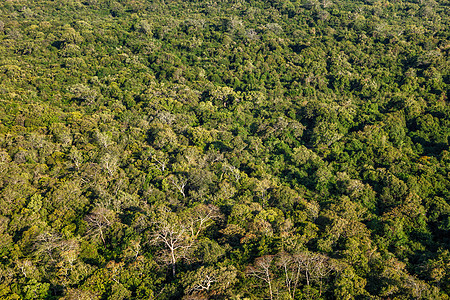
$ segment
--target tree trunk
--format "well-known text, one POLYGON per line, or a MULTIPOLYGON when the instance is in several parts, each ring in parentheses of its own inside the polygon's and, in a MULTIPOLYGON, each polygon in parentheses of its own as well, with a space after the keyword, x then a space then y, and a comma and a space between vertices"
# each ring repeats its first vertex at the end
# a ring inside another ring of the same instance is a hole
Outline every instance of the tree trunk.
POLYGON ((172 264, 172 269, 173 277, 175 277, 176 270, 175 269, 176 260, 175 259, 174 252, 175 251, 171 250, 172 264))

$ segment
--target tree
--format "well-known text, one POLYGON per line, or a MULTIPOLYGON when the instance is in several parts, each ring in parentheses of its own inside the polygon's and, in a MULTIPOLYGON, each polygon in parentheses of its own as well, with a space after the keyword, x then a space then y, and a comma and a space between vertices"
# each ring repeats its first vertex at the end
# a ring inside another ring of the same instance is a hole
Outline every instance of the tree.
POLYGON ((322 293, 323 289, 323 281, 330 273, 333 269, 333 266, 330 262, 330 260, 327 256, 317 253, 301 252, 303 253, 293 254, 293 260, 296 265, 297 263, 297 268, 303 272, 306 281, 306 285, 309 287, 313 281, 319 285, 319 298, 322 293))
POLYGON ((117 169, 119 161, 118 157, 116 155, 108 153, 106 153, 103 157, 102 155, 100 162, 101 162, 101 166, 106 170, 109 176, 113 176, 115 173, 117 169))
POLYGON ((46 264, 49 265, 54 263, 57 259, 57 253, 54 253, 59 249, 59 245, 62 239, 60 235, 56 233, 48 232, 44 232, 37 236, 34 243, 35 253, 38 257, 42 256, 46 257, 46 264))
POLYGON ((192 248, 194 241, 189 225, 184 223, 182 219, 178 215, 174 213, 167 207, 162 205, 162 206, 157 207, 150 221, 152 227, 151 230, 149 242, 154 245, 162 245, 164 249, 162 255, 161 259, 168 262, 172 268, 172 275, 175 276, 176 272, 176 263, 181 259, 185 257, 192 248))
POLYGON ((206 267, 202 266, 194 272, 189 272, 185 277, 187 282, 185 283, 186 287, 186 292, 189 293, 207 291, 209 291, 212 285, 213 285, 218 281, 217 274, 213 267, 206 267))
POLYGON ((161 151, 156 151, 156 150, 149 153, 149 156, 151 160, 156 162, 156 165, 158 169, 162 172, 164 172, 167 166, 169 160, 167 154, 161 151))
POLYGON ((145 20, 143 20, 139 22, 138 29, 141 32, 146 35, 151 35, 152 33, 152 28, 150 24, 145 20))
POLYGON ((175 276, 175 268, 176 264, 180 259, 188 257, 194 249, 194 246, 197 242, 201 233, 216 221, 223 218, 218 208, 212 205, 200 204, 192 208, 185 210, 178 214, 171 211, 167 206, 163 205, 156 207, 151 217, 150 223, 152 227, 150 234, 150 243, 154 245, 162 245, 164 249, 162 253, 162 257, 163 261, 167 261, 172 267, 172 275, 175 276))
POLYGON ((354 299, 359 296, 363 295, 368 296, 368 293, 364 289, 366 285, 367 281, 356 274, 354 270, 349 266, 341 265, 337 270, 336 278, 334 284, 335 287, 334 294, 337 299, 354 299))
POLYGON ((88 224, 88 234, 98 238, 98 235, 105 246, 105 232, 112 226, 114 222, 116 217, 114 212, 104 207, 99 206, 93 209, 91 213, 85 217, 85 220, 88 224))
POLYGON ((288 294, 291 299, 295 299, 297 288, 299 284, 301 269, 300 271, 299 265, 294 263, 295 262, 293 256, 285 252, 281 252, 277 257, 276 262, 276 266, 282 268, 283 273, 284 277, 284 281, 288 294))
POLYGON ((216 297, 225 293, 229 287, 237 281, 237 269, 231 265, 229 266, 210 266, 208 267, 202 266, 198 269, 194 271, 190 271, 184 274, 182 282, 185 287, 185 294, 200 294, 204 293, 208 294, 212 297, 216 297))
POLYGON ((191 232, 191 236, 197 239, 202 232, 208 227, 212 225, 213 223, 224 219, 224 218, 218 207, 211 204, 208 205, 204 204, 199 204, 190 209, 186 210, 183 214, 188 227, 191 232))
POLYGON ((179 175, 172 175, 169 177, 170 181, 175 188, 182 194, 183 198, 187 197, 186 196, 186 187, 188 183, 188 179, 186 175, 182 174, 177 174, 179 175))
POLYGON ((83 157, 81 152, 74 146, 73 146, 70 151, 69 156, 71 159, 77 171, 80 167, 83 162, 83 157))
POLYGON ((95 137, 97 142, 99 146, 106 150, 110 148, 109 147, 113 145, 114 143, 112 140, 111 135, 107 132, 101 132, 97 130, 95 134, 95 137))
POLYGON ((94 104, 98 96, 98 94, 96 90, 92 89, 87 86, 83 84, 77 84, 71 87, 70 86, 70 91, 73 95, 74 93, 75 98, 80 100, 84 102, 89 106, 94 104))
POLYGON ((271 270, 272 266, 272 262, 274 261, 274 255, 266 255, 261 257, 257 258, 252 266, 247 267, 246 272, 247 275, 251 276, 263 281, 268 285, 269 291, 270 299, 273 300, 273 275, 271 270))
POLYGON ((91 300, 98 299, 98 294, 94 292, 80 289, 73 288, 69 288, 66 293, 66 295, 61 299, 66 300, 91 300))

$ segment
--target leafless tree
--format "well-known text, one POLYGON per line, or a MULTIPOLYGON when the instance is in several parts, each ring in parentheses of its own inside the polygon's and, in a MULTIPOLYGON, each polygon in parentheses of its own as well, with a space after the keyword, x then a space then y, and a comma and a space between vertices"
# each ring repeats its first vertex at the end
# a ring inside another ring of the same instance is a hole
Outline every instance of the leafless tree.
POLYGON ((312 200, 311 201, 306 203, 306 211, 309 217, 314 224, 317 219, 319 215, 320 207, 320 206, 316 201, 312 200))
POLYGON ((307 286, 311 286, 310 285, 312 281, 316 281, 319 285, 320 288, 319 293, 320 295, 322 290, 323 279, 326 278, 333 269, 328 257, 324 255, 316 253, 303 252, 293 255, 293 260, 296 265, 297 269, 302 271, 305 277, 307 286))
POLYGON ((162 244, 166 250, 165 253, 168 257, 169 262, 172 267, 173 277, 176 273, 176 264, 179 259, 184 257, 186 253, 193 245, 193 241, 188 227, 177 215, 170 211, 167 207, 163 206, 158 209, 156 218, 151 222, 153 228, 150 239, 150 244, 162 244))
POLYGON ((77 98, 84 101, 88 105, 92 105, 98 97, 98 93, 96 90, 89 88, 89 87, 82 84, 77 84, 70 87, 70 92, 74 94, 76 98, 77 98))
POLYGON ((157 207, 150 222, 152 228, 149 243, 155 245, 162 245, 163 247, 160 258, 168 263, 172 268, 172 273, 175 277, 176 271, 176 264, 182 259, 189 258, 189 255, 201 232, 218 220, 222 217, 221 213, 217 207, 212 205, 205 205, 201 204, 178 214, 174 213, 166 206, 157 207))
POLYGON ((186 222, 193 238, 197 238, 201 232, 214 222, 218 220, 224 218, 217 206, 201 204, 196 206, 192 209, 187 211, 186 216, 186 222))
POLYGON ((184 198, 186 197, 185 190, 186 187, 188 182, 188 178, 185 175, 181 174, 176 176, 174 175, 170 177, 170 180, 174 187, 182 194, 184 198))
POLYGON ((294 254, 283 252, 277 255, 275 264, 282 272, 284 279, 285 286, 290 298, 294 299, 301 280, 305 280, 308 287, 314 282, 319 285, 319 296, 322 291, 323 280, 334 270, 334 266, 327 256, 317 253, 312 253, 305 251, 294 254))
POLYGON ((62 239, 60 235, 55 233, 49 232, 45 232, 43 233, 38 235, 35 240, 34 245, 35 250, 36 250, 35 254, 39 256, 41 256, 41 254, 45 254, 49 257, 51 262, 55 261, 56 257, 54 257, 55 255, 55 250, 58 249, 61 239, 62 239))
POLYGON ((158 169, 162 172, 164 172, 166 168, 168 161, 168 157, 165 153, 161 152, 157 153, 151 153, 150 156, 151 159, 156 162, 156 165, 158 169))
POLYGON ((206 267, 202 265, 199 269, 187 272, 182 280, 183 285, 185 286, 185 292, 190 295, 186 299, 197 299, 196 296, 205 297, 208 292, 215 296, 226 292, 231 284, 237 281, 237 269, 233 266, 226 266, 218 267, 210 266, 206 267))
POLYGON ((66 295, 61 299, 68 300, 87 300, 98 299, 99 297, 98 295, 93 292, 89 291, 86 291, 79 289, 68 288, 66 292, 66 295))
POLYGON ((104 169, 106 169, 109 175, 109 176, 113 176, 117 169, 119 160, 117 156, 107 153, 101 158, 101 164, 104 169))
POLYGON ((142 249, 141 240, 139 239, 137 240, 132 240, 130 243, 129 247, 125 250, 126 256, 130 258, 131 257, 134 259, 132 260, 136 260, 140 254, 142 249))
POLYGON ((21 260, 16 262, 16 265, 18 269, 19 269, 24 277, 27 278, 37 271, 36 268, 30 260, 28 260, 24 259, 26 260, 21 260))
POLYGON ((114 144, 114 143, 111 138, 107 133, 102 133, 104 132, 97 131, 95 136, 98 144, 102 147, 102 148, 107 149, 112 145, 114 144))
POLYGON ((294 259, 291 254, 285 252, 281 252, 277 257, 276 266, 282 269, 284 274, 285 284, 290 297, 295 298, 296 289, 298 285, 300 276, 300 268, 295 264, 294 259))
POLYGON ((69 156, 74 164, 76 169, 79 170, 80 167, 83 162, 83 157, 81 153, 75 148, 77 147, 72 147, 72 149, 70 151, 69 156))
POLYGON ((247 268, 247 269, 246 273, 251 276, 255 277, 267 283, 269 288, 270 299, 273 300, 273 287, 272 289, 273 282, 273 278, 271 270, 272 263, 274 259, 274 256, 270 255, 266 255, 256 259, 254 265, 247 268))
POLYGON ((191 293, 195 291, 208 291, 215 282, 217 282, 217 273, 213 271, 215 270, 210 270, 210 268, 206 268, 202 266, 196 273, 197 277, 198 277, 194 284, 189 288, 188 292, 191 293))
POLYGON ((100 236, 101 239, 104 245, 105 243, 104 234, 107 229, 112 225, 115 217, 114 212, 106 208, 102 207, 96 207, 85 219, 89 226, 89 230, 88 233, 95 236, 100 236))
POLYGON ((427 286, 425 283, 410 275, 406 278, 404 285, 411 291, 412 296, 416 299, 423 299, 423 297, 422 293, 427 290, 427 286))
POLYGON ((237 182, 239 182, 241 175, 240 177, 240 173, 239 169, 232 165, 226 164, 224 167, 225 170, 232 174, 237 182))

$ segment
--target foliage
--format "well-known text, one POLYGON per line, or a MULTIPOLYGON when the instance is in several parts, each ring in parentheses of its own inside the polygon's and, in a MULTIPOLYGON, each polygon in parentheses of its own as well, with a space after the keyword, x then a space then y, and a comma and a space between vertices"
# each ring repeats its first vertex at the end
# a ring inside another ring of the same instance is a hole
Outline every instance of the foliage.
POLYGON ((449 110, 450 58, 450 13, 447 1, 242 1, 220 2, 202 1, 18 0, 0 2, 0 299, 265 299, 448 299, 450 294, 450 197, 449 110))

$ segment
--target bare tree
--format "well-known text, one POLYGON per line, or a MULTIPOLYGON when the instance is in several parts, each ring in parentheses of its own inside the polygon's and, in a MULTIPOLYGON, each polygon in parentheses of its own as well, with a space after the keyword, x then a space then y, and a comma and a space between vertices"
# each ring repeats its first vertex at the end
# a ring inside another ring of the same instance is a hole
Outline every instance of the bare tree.
POLYGON ((68 285, 71 281, 70 279, 70 275, 76 267, 76 263, 79 254, 80 248, 77 240, 73 239, 69 240, 65 240, 61 241, 60 246, 59 253, 60 259, 58 263, 56 264, 57 274, 60 283, 64 286, 68 285))
POLYGON ((247 268, 247 269, 246 273, 251 276, 255 277, 267 283, 269 288, 270 299, 273 300, 273 287, 272 289, 273 282, 272 284, 273 280, 272 272, 270 271, 274 257, 275 256, 270 255, 266 255, 256 259, 254 265, 247 268))
POLYGON ((25 278, 28 278, 37 272, 37 268, 33 265, 32 261, 26 259, 24 260, 20 260, 16 262, 16 265, 17 267, 25 278))
POLYGON ((83 101, 88 105, 91 105, 95 103, 95 101, 98 97, 98 93, 96 90, 92 89, 85 85, 81 84, 77 84, 70 87, 70 92, 74 94, 76 98, 77 98, 83 101))
POLYGON ((217 207, 212 205, 207 205, 201 204, 177 214, 173 212, 166 206, 157 207, 153 214, 151 222, 152 227, 150 237, 150 243, 154 245, 163 245, 163 250, 160 258, 168 263, 172 268, 172 273, 175 277, 176 271, 176 264, 181 259, 188 258, 191 251, 202 231, 204 230, 222 217, 222 215, 217 207))
POLYGON ((265 203, 268 199, 269 197, 268 192, 269 190, 272 186, 272 181, 266 178, 256 182, 255 189, 259 198, 265 203))
POLYGON ((141 253, 142 247, 140 238, 136 240, 132 240, 131 239, 130 244, 124 253, 125 253, 126 257, 131 258, 133 258, 133 260, 136 260, 141 253))
POLYGON ((427 290, 427 286, 425 283, 410 275, 406 278, 404 285, 409 289, 409 290, 414 299, 423 299, 423 297, 422 293, 427 290))
POLYGON ((99 131, 97 131, 95 135, 97 143, 98 143, 102 148, 107 149, 115 143, 112 140, 111 136, 106 133, 103 133, 99 131))
POLYGON ((184 257, 186 253, 193 245, 193 241, 188 227, 175 213, 171 212, 169 208, 164 205, 157 210, 156 218, 151 222, 153 228, 150 239, 150 243, 155 245, 162 244, 165 249, 164 253, 168 258, 169 262, 172 267, 172 273, 174 277, 176 273, 176 264, 179 259, 184 257))
POLYGON ((69 156, 72 161, 74 164, 76 169, 79 170, 79 168, 83 162, 83 157, 79 150, 74 146, 73 146, 70 151, 69 156))
POLYGON ((319 216, 320 206, 316 201, 312 200, 311 201, 306 203, 305 205, 306 207, 306 211, 308 215, 308 216, 314 224, 318 217, 319 216))
POLYGON ((322 290, 323 279, 326 278, 333 269, 332 265, 331 265, 327 256, 320 254, 316 253, 302 252, 304 253, 293 254, 293 260, 297 269, 303 272, 305 277, 307 286, 311 286, 310 285, 313 280, 319 284, 319 295, 321 294, 322 290))
POLYGON ((164 172, 166 168, 168 161, 168 155, 162 152, 157 152, 155 153, 151 153, 150 156, 151 159, 156 162, 156 165, 158 169, 162 172, 164 172))
POLYGON ((101 158, 101 164, 104 169, 106 169, 109 175, 109 176, 113 176, 117 169, 119 160, 117 156, 107 153, 101 158))
POLYGON ((34 245, 35 250, 36 250, 35 254, 39 256, 43 254, 49 257, 50 261, 51 262, 55 262, 56 258, 55 250, 57 250, 62 239, 60 235, 55 233, 49 232, 45 232, 43 233, 38 235, 35 240, 34 245))
POLYGON ((188 178, 183 174, 175 176, 175 175, 170 176, 170 180, 174 187, 182 194, 184 198, 186 197, 185 190, 186 186, 188 182, 188 178))
POLYGON ((317 253, 312 253, 305 251, 293 254, 282 252, 276 256, 276 265, 282 272, 284 279, 285 286, 290 298, 295 299, 296 292, 301 280, 305 279, 307 288, 314 282, 319 285, 319 297, 322 291, 323 280, 334 270, 334 266, 327 256, 317 253))
POLYGON ((223 266, 219 267, 209 266, 208 267, 202 266, 196 270, 187 272, 182 280, 182 282, 185 287, 185 294, 190 294, 192 295, 186 299, 197 299, 191 296, 206 296, 203 294, 209 292, 217 298, 217 295, 225 293, 228 289, 230 285, 237 281, 237 270, 234 266, 231 265, 227 266, 223 266))
POLYGON ((281 252, 277 257, 276 266, 282 269, 284 274, 285 284, 290 297, 293 299, 295 298, 296 289, 298 285, 300 274, 300 270, 294 262, 293 256, 285 252, 281 252))
POLYGON ((34 243, 35 255, 45 267, 50 267, 57 269, 57 276, 63 284, 65 281, 67 284, 70 272, 74 270, 80 249, 78 241, 75 239, 64 240, 59 234, 50 232, 44 232, 36 237, 34 243))
POLYGON ((113 223, 115 216, 114 212, 106 208, 102 207, 96 207, 85 219, 89 226, 88 233, 95 236, 100 236, 101 239, 104 245, 105 241, 104 234, 105 232, 113 223))
POLYGON ((195 281, 190 285, 188 289, 188 293, 196 292, 201 291, 208 291, 215 282, 217 282, 217 272, 211 267, 206 267, 206 269, 203 265, 197 272, 195 272, 196 277, 197 277, 195 281))
POLYGON ((241 176, 240 173, 239 169, 234 166, 229 164, 225 164, 224 169, 230 173, 235 178, 236 182, 239 182, 241 176))
POLYGON ((62 299, 65 300, 89 300, 98 299, 99 297, 98 295, 93 292, 89 291, 85 291, 80 289, 68 288, 65 295, 62 299))
POLYGON ((198 238, 199 234, 214 222, 223 218, 223 216, 220 211, 218 207, 211 205, 200 204, 189 210, 185 212, 186 218, 186 222, 188 225, 190 231, 193 238, 198 238))

